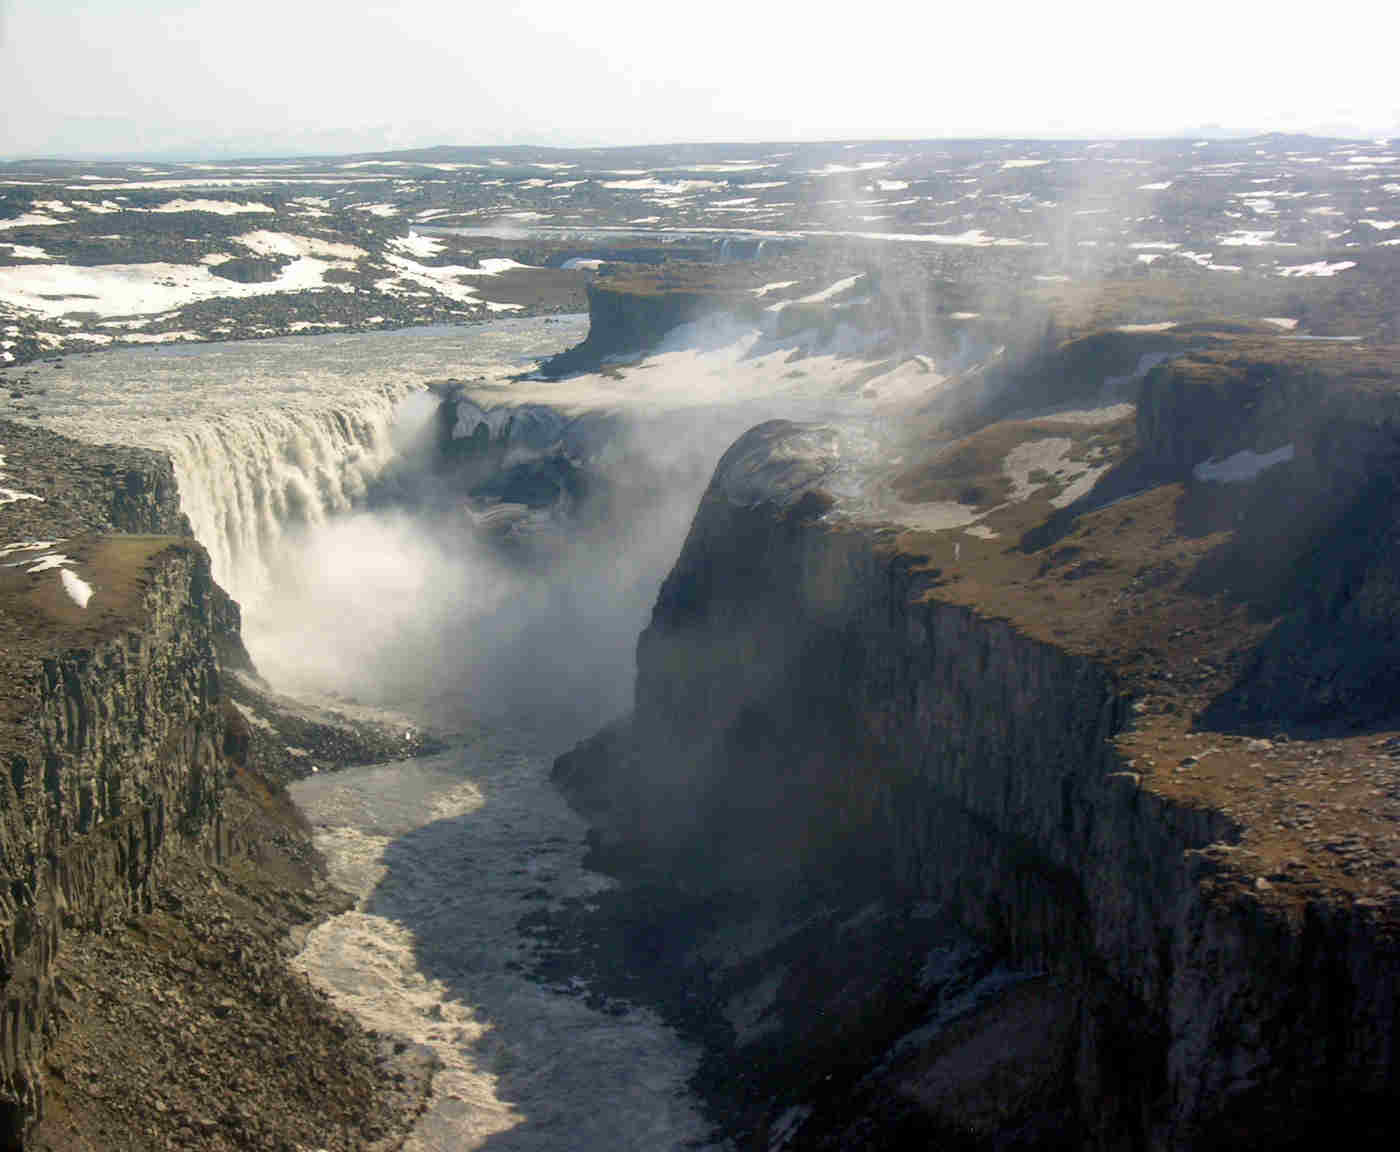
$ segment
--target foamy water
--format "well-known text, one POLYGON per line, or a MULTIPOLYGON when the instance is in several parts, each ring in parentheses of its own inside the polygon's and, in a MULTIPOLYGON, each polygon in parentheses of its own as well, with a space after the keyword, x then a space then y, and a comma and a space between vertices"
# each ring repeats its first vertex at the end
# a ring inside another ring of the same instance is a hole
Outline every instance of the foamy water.
POLYGON ((700 1055, 643 1008, 616 1015, 587 1007, 582 986, 553 989, 526 977, 532 942, 517 926, 525 913, 570 897, 585 897, 607 883, 581 866, 583 825, 549 784, 547 760, 523 740, 499 732, 458 751, 429 759, 317 776, 292 786, 294 798, 315 824, 317 844, 330 862, 333 880, 358 896, 357 908, 315 929, 296 965, 367 1025, 431 1046, 442 1062, 428 1110, 406 1147, 414 1152, 612 1149, 646 1151, 707 1146, 707 1129, 685 1085, 700 1055))

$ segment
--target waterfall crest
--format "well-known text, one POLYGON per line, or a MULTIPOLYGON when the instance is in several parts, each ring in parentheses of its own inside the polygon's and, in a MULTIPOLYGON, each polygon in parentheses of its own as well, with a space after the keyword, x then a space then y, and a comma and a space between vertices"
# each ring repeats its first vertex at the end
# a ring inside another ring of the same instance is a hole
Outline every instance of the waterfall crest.
POLYGON ((198 539, 210 552, 215 578, 247 607, 256 605, 272 583, 280 543, 288 533, 320 523, 363 502, 369 484, 382 470, 393 453, 390 431, 397 400, 378 392, 328 409, 245 409, 206 418, 174 431, 165 444, 173 459, 184 510, 198 539))

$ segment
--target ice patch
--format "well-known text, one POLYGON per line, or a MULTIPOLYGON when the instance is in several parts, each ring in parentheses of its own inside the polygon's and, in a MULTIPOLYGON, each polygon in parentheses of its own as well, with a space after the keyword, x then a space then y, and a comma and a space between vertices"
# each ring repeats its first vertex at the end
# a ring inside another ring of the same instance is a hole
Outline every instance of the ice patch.
POLYGON ((444 247, 444 243, 431 237, 421 236, 411 229, 406 237, 398 237, 392 238, 387 242, 387 246, 407 255, 423 258, 430 258, 439 254, 444 247))
POLYGON ((791 279, 790 281, 774 282, 766 284, 758 288, 752 290, 754 295, 760 297, 764 296, 770 292, 779 290, 793 286, 799 282, 791 279))
POLYGON ((1274 240, 1277 231, 1271 230, 1252 231, 1248 230, 1238 230, 1229 234, 1218 236, 1217 240, 1224 246, 1244 247, 1271 246, 1297 246, 1293 243, 1274 240))
POLYGON ((201 199, 177 199, 148 210, 155 213, 173 213, 192 212, 226 216, 258 213, 275 214, 275 210, 267 205, 253 202, 243 203, 223 200, 201 199))
POLYGON ((1279 464, 1291 461, 1295 458, 1295 445, 1290 443, 1268 453, 1259 454, 1248 449, 1242 450, 1220 461, 1208 461, 1197 464, 1193 470, 1194 477, 1200 481, 1222 483, 1250 483, 1265 471, 1279 464))
POLYGON ((26 213, 14 218, 0 219, 0 230, 28 227, 53 226, 64 222, 51 217, 35 213, 26 213))
POLYGON ((352 261, 367 256, 366 250, 352 244, 335 242, 305 236, 260 230, 233 237, 234 242, 246 247, 255 254, 263 256, 311 257, 320 259, 352 261))
POLYGON ((63 568, 60 572, 60 578, 64 590, 77 606, 85 609, 94 592, 93 587, 68 568, 63 568))
POLYGON ((1288 331, 1295 329, 1299 322, 1297 318, 1269 317, 1262 317, 1262 321, 1288 331))
POLYGON ((720 182, 705 180, 680 180, 669 182, 660 181, 653 177, 645 177, 640 179, 608 181, 602 182, 602 187, 611 190, 648 191, 678 193, 720 187, 720 182))
MULTIPOLYGON (((43 497, 37 495, 3 487, 0 487, 0 506, 22 500, 32 500, 43 502, 43 497)), ((27 544, 8 545, 5 551, 22 550, 32 546, 27 544)), ((0 452, 0 480, 4 479, 5 458, 3 452, 0 452)))
POLYGON ((1286 277, 1330 277, 1339 272, 1356 267, 1355 261, 1344 261, 1333 263, 1319 261, 1313 263, 1300 265, 1280 267, 1275 274, 1286 277))
POLYGON ((862 278, 862 273, 841 279, 825 289, 801 298, 798 303, 807 304, 823 302, 834 296, 844 292, 851 288, 862 278))
POLYGON ((324 274, 332 265, 320 260, 302 257, 281 270, 277 278, 267 283, 244 284, 218 278, 206 266, 163 263, 104 265, 81 267, 69 265, 41 265, 0 268, 0 302, 51 317, 75 313, 92 313, 102 316, 131 316, 177 309, 194 302, 222 297, 247 297, 325 288, 324 274))
POLYGON ((588 258, 576 257, 565 261, 561 267, 565 270, 597 271, 606 261, 599 258, 588 258))
POLYGON ((180 330, 157 334, 151 334, 135 332, 128 332, 121 337, 123 342, 137 344, 157 344, 201 340, 200 334, 186 330, 180 330))

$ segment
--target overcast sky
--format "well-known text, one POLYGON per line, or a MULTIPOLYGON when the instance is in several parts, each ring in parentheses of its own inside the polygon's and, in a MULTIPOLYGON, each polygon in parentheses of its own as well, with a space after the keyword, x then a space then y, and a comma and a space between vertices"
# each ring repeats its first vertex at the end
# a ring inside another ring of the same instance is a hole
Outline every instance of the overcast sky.
POLYGON ((712 140, 1165 135, 1276 130, 1400 136, 1400 91, 1395 64, 1400 4, 1252 2, 1083 3, 777 3, 762 0, 530 1, 413 0, 368 8, 336 0, 0 0, 0 155, 129 154, 276 154, 370 150, 443 144, 620 144, 712 140))

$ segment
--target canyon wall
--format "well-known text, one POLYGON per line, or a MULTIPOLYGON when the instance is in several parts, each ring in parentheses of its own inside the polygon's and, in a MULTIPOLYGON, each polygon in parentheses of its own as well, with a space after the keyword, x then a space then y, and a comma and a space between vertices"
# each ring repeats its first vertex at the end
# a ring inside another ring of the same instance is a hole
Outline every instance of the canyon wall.
POLYGON ((64 565, 28 572, 38 551, 13 553, 0 576, 0 813, 0 976, 5 992, 0 1038, 0 1147, 18 1147, 42 1111, 41 1059, 57 1024, 53 971, 64 934, 101 930, 150 905, 154 886, 172 854, 186 851, 221 860, 227 849, 219 808, 241 726, 231 723, 220 693, 220 652, 236 663, 247 660, 239 634, 239 607, 212 579, 208 554, 189 534, 169 457, 136 449, 84 445, 34 427, 0 423, 7 473, 44 498, 6 505, 3 542, 59 538, 64 565), (59 576, 77 574, 96 591, 85 608, 73 600, 59 576))
MULTIPOLYGON (((1322 892, 1300 903, 1270 902, 1237 859, 1240 827, 1212 806, 1174 800, 1144 786, 1115 743, 1131 722, 1133 701, 1110 664, 938 595, 938 571, 902 548, 898 532, 844 510, 846 459, 838 431, 777 422, 752 429, 722 459, 638 647, 635 714, 558 761, 555 778, 596 827, 600 845, 644 876, 693 892, 732 892, 776 906, 796 892, 941 902, 988 948, 1018 968, 1047 972, 1062 1021, 1041 1077, 1060 1083, 1064 1142, 1104 1147, 1282 1147, 1395 1101, 1398 943, 1384 908, 1322 892)), ((957 1125, 965 1115, 913 1076, 898 1089, 957 1125)), ((1146 406, 1141 423, 1149 440, 1161 405, 1146 406)), ((1003 1110, 987 1134, 1021 1119, 1003 1110)))
POLYGON ((229 769, 225 745, 230 745, 215 653, 217 605, 207 554, 193 540, 151 537, 111 538, 94 546, 89 569, 109 588, 125 577, 127 601, 92 630, 60 613, 27 645, 16 635, 7 660, 5 758, 9 770, 0 785, 0 862, 7 883, 0 899, 0 966, 6 992, 0 1061, 6 1146, 17 1146, 42 1107, 39 1061, 55 1021, 52 969, 64 933, 101 930, 127 914, 149 908, 154 886, 170 853, 190 850, 218 859, 224 852, 219 803, 229 769))

